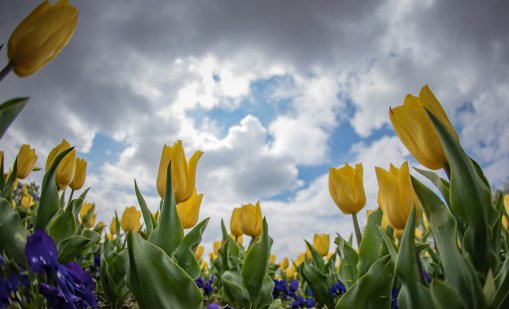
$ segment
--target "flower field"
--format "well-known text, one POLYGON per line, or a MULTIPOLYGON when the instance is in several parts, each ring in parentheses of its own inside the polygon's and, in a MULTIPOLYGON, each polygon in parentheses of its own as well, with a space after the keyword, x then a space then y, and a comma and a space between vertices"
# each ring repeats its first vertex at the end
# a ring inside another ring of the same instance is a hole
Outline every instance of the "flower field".
MULTIPOLYGON (((64 138, 46 157, 41 159, 28 143, 21 146, 12 166, 4 165, 4 153, 0 150, 0 308, 271 308, 509 308, 509 196, 494 192, 478 163, 465 152, 456 131, 439 101, 428 86, 424 86, 418 96, 408 94, 401 105, 390 109, 387 114, 398 137, 415 159, 427 169, 412 168, 407 161, 400 166, 375 167, 378 186, 378 210, 369 212, 366 226, 359 226, 357 215, 366 205, 362 163, 330 168, 328 192, 341 213, 352 218, 355 233, 348 240, 339 235, 317 234, 306 242, 307 250, 298 256, 278 258, 271 253, 271 230, 260 203, 241 205, 233 210, 227 224, 221 222, 221 232, 210 255, 200 243, 210 220, 198 221, 203 195, 198 193, 196 186, 200 159, 208 154, 198 151, 187 159, 182 140, 163 146, 157 177, 154 181, 161 199, 157 211, 151 212, 135 181, 133 186, 139 205, 129 207, 106 223, 97 221, 96 204, 85 202, 90 188, 86 187, 87 161, 77 157, 77 150, 64 138), (41 184, 25 182, 28 175, 36 172, 45 174, 41 184), (433 186, 426 186, 419 179, 427 179, 433 186), (417 178, 410 174, 412 169, 423 177, 417 178)), ((55 4, 45 1, 26 17, 13 32, 7 45, 8 63, 0 73, 0 81, 11 72, 21 77, 35 74, 64 48, 72 37, 77 23, 77 9, 66 0, 60 0, 55 4)), ((0 105, 0 139, 28 102, 29 98, 14 98, 0 105)))

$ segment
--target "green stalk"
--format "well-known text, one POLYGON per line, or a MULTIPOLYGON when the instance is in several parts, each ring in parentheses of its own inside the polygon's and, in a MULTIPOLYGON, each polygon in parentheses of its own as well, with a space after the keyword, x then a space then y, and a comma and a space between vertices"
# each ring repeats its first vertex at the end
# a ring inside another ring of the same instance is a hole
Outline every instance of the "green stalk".
POLYGON ((362 237, 356 213, 354 213, 352 214, 354 229, 355 233, 357 242, 358 249, 360 249, 360 245, 362 240, 362 237))

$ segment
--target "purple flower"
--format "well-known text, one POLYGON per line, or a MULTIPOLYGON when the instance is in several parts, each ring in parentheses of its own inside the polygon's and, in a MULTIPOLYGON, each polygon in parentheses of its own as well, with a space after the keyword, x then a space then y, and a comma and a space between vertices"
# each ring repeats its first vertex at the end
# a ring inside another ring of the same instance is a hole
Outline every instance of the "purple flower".
POLYGON ((295 279, 294 279, 292 280, 291 280, 289 285, 290 289, 290 293, 291 292, 295 293, 298 289, 299 285, 299 281, 295 279))
POLYGON ((307 298, 305 299, 301 296, 296 296, 294 297, 295 301, 292 304, 292 308, 310 308, 315 306, 315 303, 313 299, 311 298, 307 298))
POLYGON ((345 287, 340 280, 330 287, 329 292, 330 295, 335 296, 339 296, 345 293, 346 292, 346 288, 345 287))
POLYGON ((218 309, 222 308, 217 304, 214 303, 207 305, 206 309, 218 309))
POLYGON ((398 306, 397 300, 399 292, 399 289, 397 288, 393 288, 391 294, 391 309, 396 309, 400 308, 398 306))
POLYGON ((59 264, 57 258, 57 249, 53 240, 53 239, 42 230, 38 230, 30 236, 28 236, 25 250, 25 254, 31 271, 38 273, 52 271, 57 271, 59 264))
POLYGON ((212 278, 206 281, 200 276, 199 278, 195 280, 196 285, 201 289, 202 289, 205 296, 211 294, 213 290, 212 284, 214 279, 214 276, 212 276, 212 278))
POLYGON ((429 284, 431 283, 431 280, 428 273, 425 271, 423 271, 423 276, 426 282, 429 284))

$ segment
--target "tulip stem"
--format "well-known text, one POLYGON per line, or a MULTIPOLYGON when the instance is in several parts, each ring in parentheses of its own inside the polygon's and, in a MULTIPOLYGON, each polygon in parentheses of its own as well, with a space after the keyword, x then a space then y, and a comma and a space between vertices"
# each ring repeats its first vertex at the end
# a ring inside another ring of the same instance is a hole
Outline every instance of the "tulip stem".
POLYGON ((0 72, 0 81, 2 81, 6 75, 7 76, 14 67, 14 62, 10 61, 0 72))
POLYGON ((68 202, 68 205, 71 203, 73 195, 75 191, 76 190, 72 189, 70 195, 68 202))
POLYGON ((451 174, 450 166, 447 162, 444 167, 443 166, 444 172, 445 172, 448 179, 450 182, 451 174))
POLYGON ((358 249, 360 249, 360 246, 362 239, 361 233, 356 213, 354 213, 352 214, 354 229, 355 233, 357 242, 358 249))

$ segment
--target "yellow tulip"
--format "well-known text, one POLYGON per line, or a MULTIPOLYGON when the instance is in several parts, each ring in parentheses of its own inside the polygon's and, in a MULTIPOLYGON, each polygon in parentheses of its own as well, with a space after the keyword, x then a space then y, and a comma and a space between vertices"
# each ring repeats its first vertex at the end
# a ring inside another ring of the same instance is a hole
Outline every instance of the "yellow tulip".
POLYGON ((84 203, 80 211, 80 217, 83 224, 90 228, 94 226, 96 218, 96 214, 94 213, 95 209, 95 204, 93 203, 84 203))
POLYGON ((329 250, 330 242, 329 234, 314 234, 313 242, 313 246, 318 252, 321 256, 325 256, 327 255, 329 250))
POLYGON ((296 272, 294 267, 290 267, 288 268, 287 268, 285 272, 286 276, 290 279, 294 279, 296 276, 296 272))
POLYGON ((140 229, 141 225, 140 222, 141 212, 137 210, 135 206, 130 206, 132 207, 127 207, 124 211, 120 222, 121 228, 126 232, 133 231, 131 232, 136 232, 140 229))
POLYGON ((200 260, 204 252, 204 246, 199 245, 196 249, 195 254, 196 259, 200 260))
MULTIPOLYGON (((71 183, 74 178, 76 167, 76 149, 74 149, 66 155, 60 162, 57 168, 56 175, 56 182, 60 189, 64 189, 71 183)), ((70 145, 64 138, 61 143, 51 150, 46 163, 46 172, 48 171, 57 155, 63 151, 72 147, 70 145)))
POLYGON ((23 195, 21 199, 21 207, 27 209, 32 205, 33 205, 33 199, 32 195, 23 195))
POLYGON ((196 151, 191 158, 188 164, 183 148, 182 143, 179 139, 173 146, 164 146, 161 157, 156 184, 159 195, 163 198, 165 193, 167 177, 167 166, 171 160, 172 185, 176 202, 177 203, 181 203, 190 199, 195 188, 197 163, 203 152, 199 151, 196 151))
MULTIPOLYGON (((0 151, 0 168, 3 173, 3 168, 4 152, 2 151, 0 151)), ((4 176, 3 174, 2 176, 4 176)))
POLYGON ((87 162, 86 160, 80 158, 76 158, 76 163, 75 174, 73 179, 69 186, 70 188, 74 190, 78 190, 82 188, 84 184, 86 178, 86 174, 87 162))
POLYGON ((454 137, 459 141, 458 135, 449 120, 445 111, 427 85, 421 89, 421 91, 418 98, 409 94, 405 98, 403 105, 390 109, 389 116, 395 131, 402 142, 418 162, 430 169, 436 170, 442 168, 446 165, 447 161, 436 131, 431 121, 425 111, 424 107, 434 114, 454 137))
POLYGON ((8 58, 10 62, 14 67, 14 71, 18 76, 23 77, 28 76, 38 71, 47 63, 60 53, 70 40, 75 30, 78 19, 78 12, 76 8, 70 4, 68 0, 61 0, 52 5, 49 1, 44 1, 29 14, 17 27, 12 34, 8 42, 8 58))
POLYGON ((287 257, 286 258, 285 257, 281 263, 280 261, 279 268, 279 269, 283 270, 287 269, 289 265, 289 261, 287 257))
POLYGON ((98 229, 102 230, 101 231, 102 233, 103 228, 104 230, 105 224, 103 221, 99 221, 96 226, 95 228, 98 229))
MULTIPOLYGON (((509 194, 505 194, 507 195, 504 195, 504 205, 506 213, 509 214, 509 194)), ((505 215, 503 215, 502 218, 502 222, 503 226, 507 229, 509 229, 509 226, 508 221, 505 215)))
POLYGON ((363 184, 363 168, 361 163, 355 165, 355 169, 346 163, 343 167, 337 169, 333 168, 330 168, 329 173, 329 192, 337 207, 345 214, 356 214, 366 205, 366 197, 363 184))
POLYGON ((276 260, 276 256, 271 254, 269 257, 269 260, 270 264, 275 264, 276 260))
POLYGON ((243 233, 250 236, 255 237, 262 235, 262 215, 260 205, 258 201, 255 205, 250 204, 244 205, 240 208, 240 226, 243 233))
POLYGON ((297 258, 293 263, 298 267, 299 265, 303 263, 306 257, 306 253, 301 253, 297 258))
POLYGON ((404 230, 411 208, 415 205, 417 215, 420 214, 419 202, 412 186, 409 170, 408 162, 404 162, 399 170, 391 164, 389 172, 379 167, 376 167, 376 173, 379 187, 380 201, 380 205, 389 224, 396 230, 404 230))
POLYGON ((179 217, 182 224, 183 228, 187 229, 195 226, 198 220, 200 207, 202 202, 203 194, 198 195, 195 189, 190 199, 184 202, 177 204, 177 213, 179 217))
POLYGON ((222 245, 222 241, 214 241, 213 244, 213 253, 217 255, 219 253, 219 249, 220 249, 222 245))
POLYGON ((238 244, 242 246, 243 242, 243 238, 242 235, 238 236, 238 237, 232 234, 230 234, 230 238, 238 244))
POLYGON ((115 234, 117 233, 117 230, 116 217, 113 217, 109 227, 110 233, 114 235, 115 234))
POLYGON ((110 233, 106 233, 106 238, 111 241, 115 239, 115 235, 110 233))
POLYGON ((240 218, 241 212, 240 208, 234 208, 232 212, 231 218, 230 221, 230 229, 232 234, 236 237, 242 236, 243 233, 240 224, 240 218))
POLYGON ((23 144, 20 148, 17 157, 17 177, 20 179, 25 179, 33 169, 35 165, 37 159, 37 155, 35 153, 35 149, 31 149, 28 144, 23 144))

